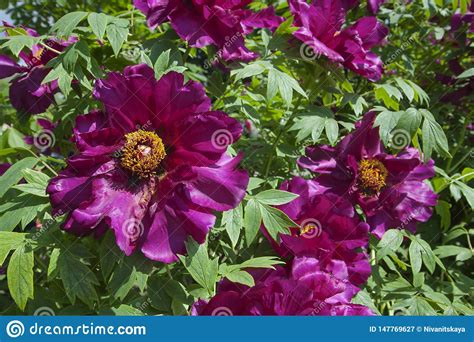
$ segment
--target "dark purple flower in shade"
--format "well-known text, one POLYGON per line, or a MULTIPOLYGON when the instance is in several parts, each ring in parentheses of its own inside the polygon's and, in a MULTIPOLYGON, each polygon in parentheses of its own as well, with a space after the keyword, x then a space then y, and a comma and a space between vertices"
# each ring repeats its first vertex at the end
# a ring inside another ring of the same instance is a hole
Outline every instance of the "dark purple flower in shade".
POLYGON ((453 32, 457 31, 461 28, 463 23, 465 23, 469 25, 469 32, 474 32, 474 2, 471 2, 470 6, 467 11, 463 14, 459 12, 459 11, 454 14, 451 19, 451 32, 453 32))
POLYGON ((0 176, 2 176, 11 166, 11 164, 9 163, 0 163, 0 176))
POLYGON ((219 50, 218 55, 226 61, 236 60, 247 61, 257 58, 257 54, 245 47, 244 36, 249 33, 255 28, 263 28, 276 29, 283 20, 283 18, 276 16, 272 6, 256 13, 245 8, 252 0, 192 0, 188 1, 174 0, 134 0, 134 5, 146 15, 149 27, 153 28, 169 20, 173 28, 181 38, 187 41, 190 46, 200 48, 210 45, 216 46, 219 50))
POLYGON ((208 301, 200 300, 195 303, 192 308, 192 315, 248 315, 257 316, 292 315, 305 316, 314 315, 322 316, 329 315, 333 316, 340 315, 373 315, 372 311, 365 306, 349 303, 355 294, 347 280, 341 279, 337 275, 322 271, 318 259, 302 257, 293 260, 290 268, 279 267, 275 270, 269 270, 252 272, 255 280, 255 286, 251 287, 233 283, 225 280, 219 284, 217 294, 208 301))
POLYGON ((437 80, 451 89, 456 89, 448 92, 441 97, 441 101, 445 102, 449 102, 455 105, 460 105, 465 103, 463 99, 473 94, 474 90, 474 76, 460 79, 456 78, 466 69, 460 64, 458 59, 453 59, 448 62, 448 66, 450 71, 453 75, 440 74, 436 74, 435 78, 437 80))
MULTIPOLYGON (((54 100, 53 94, 58 90, 57 80, 46 84, 41 84, 45 77, 49 73, 50 69, 44 66, 58 54, 52 50, 61 52, 69 45, 76 41, 75 37, 67 41, 56 39, 50 39, 45 41, 45 45, 49 46, 49 49, 41 45, 34 45, 29 52, 21 51, 19 56, 23 63, 18 63, 7 55, 0 55, 0 78, 5 78, 15 76, 11 82, 9 93, 10 100, 14 108, 21 112, 29 114, 38 114, 44 112, 54 100)), ((25 31, 29 36, 38 36, 34 30, 26 28, 17 28, 25 31)), ((3 24, 11 29, 16 29, 5 23, 3 24)))
POLYGON ((383 43, 388 33, 388 29, 384 26, 374 17, 362 17, 354 24, 342 30, 345 19, 346 10, 343 3, 339 0, 315 0, 310 4, 303 0, 289 0, 290 10, 294 17, 294 25, 299 29, 292 34, 307 46, 311 47, 316 55, 323 55, 332 61, 340 64, 372 81, 380 79, 383 69, 383 64, 379 57, 371 51, 372 48, 383 43))
POLYGON ((414 232, 416 221, 426 222, 432 214, 432 207, 436 205, 437 196, 424 180, 434 176, 434 163, 431 159, 425 164, 421 161, 418 150, 411 148, 406 148, 396 155, 389 154, 385 152, 379 137, 379 128, 373 127, 375 112, 369 112, 356 125, 356 129, 348 135, 334 148, 327 145, 308 147, 305 155, 297 161, 300 166, 320 175, 313 180, 320 193, 333 193, 349 199, 354 205, 359 204, 366 215, 374 234, 380 237, 387 228, 408 228, 414 232))
POLYGON ((78 235, 94 234, 99 235, 109 228, 114 231, 118 246, 128 255, 139 249, 150 259, 169 263, 177 260, 176 254, 185 252, 185 240, 190 236, 199 243, 203 243, 209 230, 213 227, 215 220, 214 211, 225 211, 233 208, 243 199, 248 181, 248 173, 237 168, 241 157, 231 157, 226 152, 227 145, 238 140, 242 131, 241 124, 223 112, 211 111, 211 104, 202 85, 193 81, 185 83, 183 75, 172 72, 156 80, 152 69, 143 64, 124 68, 123 73, 110 73, 107 79, 97 81, 94 91, 94 97, 103 103, 105 111, 95 111, 77 118, 73 138, 78 150, 77 154, 68 159, 68 167, 51 181, 47 189, 55 212, 60 211, 69 213, 63 225, 65 230, 78 235))
POLYGON ((298 257, 305 256, 317 258, 324 269, 340 275, 341 279, 348 279, 355 288, 365 283, 371 272, 370 266, 367 255, 364 251, 368 243, 369 224, 361 221, 355 216, 352 204, 335 194, 320 194, 316 184, 311 181, 297 177, 283 183, 281 189, 300 195, 297 199, 287 204, 278 207, 300 226, 291 229, 291 235, 280 234, 281 243, 278 247, 275 242, 271 241, 282 256, 294 256, 298 257))

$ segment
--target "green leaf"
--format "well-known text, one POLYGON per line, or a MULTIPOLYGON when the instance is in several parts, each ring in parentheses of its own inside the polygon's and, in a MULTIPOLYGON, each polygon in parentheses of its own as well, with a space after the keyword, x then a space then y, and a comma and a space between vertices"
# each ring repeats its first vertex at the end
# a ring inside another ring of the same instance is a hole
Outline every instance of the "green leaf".
POLYGON ((15 250, 19 248, 23 244, 25 240, 26 234, 22 233, 10 232, 6 232, 0 231, 0 265, 2 265, 11 250, 15 250))
POLYGON ((272 189, 270 190, 266 190, 257 194, 254 199, 263 204, 272 205, 281 205, 286 204, 290 202, 299 197, 299 195, 290 192, 279 190, 272 189))
POLYGON ((259 207, 261 212, 263 223, 268 232, 273 239, 277 240, 279 233, 285 234, 289 234, 289 227, 298 227, 298 225, 288 217, 285 213, 280 210, 270 206, 263 204, 259 203, 259 207))
POLYGON ((469 78, 474 76, 474 68, 469 68, 471 69, 468 69, 463 72, 457 76, 458 79, 469 78))
POLYGON ((100 315, 104 315, 127 316, 144 316, 143 312, 136 308, 129 305, 123 304, 120 305, 120 306, 116 308, 114 307, 102 309, 99 313, 100 315))
POLYGON ((92 29, 93 33, 96 35, 99 40, 103 39, 108 21, 108 16, 103 13, 90 13, 87 19, 89 24, 92 29))
POLYGON ((421 104, 426 103, 424 104, 429 104, 429 97, 424 90, 411 80, 404 80, 411 86, 415 92, 415 100, 416 100, 421 104))
POLYGON ((264 256, 260 257, 256 257, 245 261, 240 264, 234 265, 228 265, 227 268, 228 271, 232 272, 235 270, 249 268, 274 268, 273 266, 278 264, 282 264, 283 262, 279 260, 278 259, 277 257, 273 256, 264 256))
POLYGON ((474 208, 474 190, 466 184, 459 181, 456 181, 454 182, 464 196, 471 208, 474 208))
POLYGON ((413 108, 409 108, 404 113, 403 111, 397 123, 397 129, 401 129, 407 132, 410 138, 414 136, 420 126, 422 120, 422 116, 417 110, 413 108))
POLYGON ((117 262, 121 260, 122 253, 118 247, 115 241, 115 236, 112 232, 108 232, 105 236, 100 245, 99 250, 100 263, 103 279, 108 283, 109 278, 117 262))
POLYGON ((254 199, 250 199, 247 203, 245 207, 245 214, 244 218, 245 234, 247 245, 248 247, 252 243, 256 236, 260 227, 262 219, 260 210, 259 205, 254 199))
POLYGON ((21 170, 31 168, 36 164, 38 160, 33 157, 27 157, 17 162, 8 169, 0 178, 0 197, 2 197, 14 184, 18 183, 23 176, 21 170))
POLYGON ((398 78, 395 79, 395 80, 398 86, 401 88, 405 95, 411 103, 413 101, 415 94, 414 90, 413 89, 410 84, 409 84, 402 79, 398 78))
POLYGON ((60 249, 55 247, 51 253, 49 265, 48 264, 47 277, 48 281, 52 281, 58 274, 59 273, 58 262, 60 253, 60 249))
POLYGON ((265 66, 261 63, 257 62, 249 64, 246 65, 242 68, 232 72, 232 75, 235 75, 235 81, 238 81, 242 79, 258 75, 262 73, 266 70, 265 66))
POLYGON ((451 206, 452 205, 447 202, 442 200, 438 200, 438 202, 435 208, 436 212, 441 218, 441 228, 446 229, 448 229, 451 225, 451 214, 450 210, 451 206))
POLYGON ((293 96, 293 90, 299 93, 307 99, 307 96, 304 90, 303 90, 295 79, 285 73, 273 68, 269 69, 269 73, 267 89, 267 100, 271 100, 276 94, 277 88, 283 100, 287 104, 288 108, 291 105, 293 96))
MULTIPOLYGON (((387 107, 398 111, 399 110, 399 106, 398 102, 393 99, 392 98, 392 97, 388 92, 386 87, 382 86, 377 86, 376 90, 375 91, 375 96, 377 100, 382 100, 385 106, 387 107)), ((397 90, 397 91, 400 95, 401 97, 401 93, 397 90)), ((393 87, 391 88, 395 89, 397 88, 393 87)))
POLYGON ((410 315, 417 316, 436 316, 437 314, 436 312, 428 302, 424 299, 418 296, 416 296, 411 299, 410 300, 409 310, 408 311, 410 315))
POLYGON ((25 309, 28 299, 34 299, 34 287, 33 276, 34 258, 33 251, 30 246, 23 245, 23 246, 15 250, 11 257, 7 271, 8 287, 11 295, 15 302, 22 311, 25 309))
POLYGON ((403 241, 403 233, 398 229, 388 229, 384 234, 377 246, 378 250, 377 255, 377 260, 380 260, 386 256, 390 251, 394 252, 398 250, 401 245, 403 241))
POLYGON ((396 127, 403 113, 404 112, 396 112, 385 110, 378 114, 375 120, 374 125, 375 127, 379 127, 380 136, 385 145, 387 145, 390 143, 392 136, 391 134, 393 129, 396 127))
POLYGON ((432 114, 426 110, 420 110, 424 117, 422 128, 422 138, 423 146, 424 160, 427 161, 430 159, 433 149, 437 151, 441 156, 447 157, 451 157, 449 150, 448 142, 443 130, 439 124, 435 120, 432 114))
POLYGON ((107 25, 106 31, 107 37, 111 45, 114 52, 115 56, 117 56, 122 46, 127 39, 129 31, 129 24, 127 20, 121 19, 116 19, 107 25))
POLYGON ((190 238, 186 244, 188 255, 187 257, 179 256, 180 259, 190 274, 197 283, 207 290, 210 295, 214 294, 215 285, 218 273, 218 263, 217 259, 211 260, 208 255, 206 245, 204 244, 200 245, 190 238))
POLYGON ((331 118, 327 118, 325 122, 325 129, 326 135, 331 145, 335 144, 337 140, 339 132, 339 129, 337 121, 331 118))
POLYGON ((413 275, 414 275, 420 271, 422 263, 421 252, 422 249, 420 245, 416 240, 412 240, 412 241, 409 247, 409 251, 410 261, 412 269, 413 275))
POLYGON ((254 279, 253 278, 248 272, 240 270, 236 271, 226 274, 226 278, 231 281, 235 283, 239 283, 251 287, 255 285, 254 279))
POLYGON ((459 246, 451 245, 447 245, 443 246, 438 246, 434 251, 434 252, 440 259, 455 256, 457 261, 463 261, 468 260, 473 257, 473 253, 467 248, 459 246))
POLYGON ((158 310, 163 311, 168 311, 171 309, 172 299, 165 290, 167 284, 169 279, 159 276, 154 276, 149 278, 147 283, 148 287, 148 291, 150 298, 150 302, 153 307, 158 310))
POLYGON ((239 239, 241 229, 243 225, 243 215, 242 206, 240 203, 237 207, 231 210, 224 212, 223 215, 222 221, 225 226, 226 231, 231 241, 232 247, 236 248, 235 247, 239 239))
POLYGON ((12 201, 5 204, 1 207, 8 208, 0 219, 0 231, 12 231, 21 221, 21 226, 24 230, 28 224, 36 217, 37 213, 42 211, 49 206, 49 200, 44 197, 33 197, 28 194, 24 193, 15 197, 12 201))
POLYGON ((52 26, 51 31, 56 32, 60 36, 69 37, 73 31, 78 25, 88 14, 87 12, 78 11, 76 12, 72 12, 67 14, 62 17, 52 26))
POLYGON ((99 299, 94 285, 98 285, 99 283, 93 272, 92 272, 88 266, 71 253, 61 250, 58 261, 59 273, 63 283, 67 296, 73 305, 76 301, 77 297, 92 308, 93 303, 99 299))
POLYGON ((411 236, 412 241, 409 248, 410 262, 412 266, 413 276, 420 271, 422 260, 430 273, 433 273, 435 268, 436 263, 435 256, 431 248, 427 242, 422 239, 415 236, 411 236))
POLYGON ((31 50, 32 47, 37 43, 38 43, 38 38, 26 35, 15 35, 17 36, 13 36, 5 37, 6 41, 5 43, 1 45, 1 48, 8 48, 14 55, 18 57, 19 54, 25 47, 31 50))

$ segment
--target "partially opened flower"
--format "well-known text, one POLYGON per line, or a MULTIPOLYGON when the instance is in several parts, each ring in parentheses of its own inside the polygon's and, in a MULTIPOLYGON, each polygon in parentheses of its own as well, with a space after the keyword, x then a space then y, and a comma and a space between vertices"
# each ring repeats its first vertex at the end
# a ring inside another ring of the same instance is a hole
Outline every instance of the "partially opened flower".
POLYGON ((181 38, 187 41, 190 46, 201 48, 210 45, 216 46, 219 50, 218 55, 226 61, 237 60, 248 61, 256 58, 257 54, 245 47, 244 37, 255 28, 266 28, 273 29, 283 22, 283 18, 276 16, 271 6, 257 13, 245 8, 252 0, 192 0, 188 1, 174 0, 134 0, 134 5, 147 16, 148 27, 153 28, 166 21, 170 21, 173 28, 181 38))
MULTIPOLYGON (((58 55, 57 52, 62 52, 65 48, 77 39, 72 38, 67 41, 56 39, 50 39, 45 41, 44 45, 34 45, 29 52, 20 52, 19 56, 22 62, 20 63, 5 55, 0 55, 0 78, 5 78, 15 76, 12 80, 9 92, 10 100, 14 108, 21 112, 29 114, 38 114, 44 112, 54 100, 53 94, 58 90, 57 81, 41 84, 50 71, 50 69, 45 67, 47 63, 58 55)), ((29 29, 17 28, 32 36, 37 36, 36 31, 29 29)), ((8 25, 11 29, 15 28, 8 25)))
POLYGON ((335 148, 328 146, 314 146, 306 148, 306 156, 301 157, 298 162, 300 166, 319 174, 313 181, 320 193, 332 193, 348 198, 354 205, 359 204, 368 218, 368 222, 376 235, 381 236, 387 228, 407 228, 414 231, 417 221, 427 222, 432 213, 432 207, 436 205, 437 196, 424 180, 434 176, 434 163, 432 159, 425 164, 421 160, 418 150, 411 148, 405 148, 396 155, 386 153, 380 140, 378 127, 373 127, 375 116, 374 111, 365 114, 361 122, 357 123, 355 130, 344 138, 335 148))
POLYGON ((314 50, 315 55, 323 55, 332 61, 340 64, 372 81, 380 79, 383 68, 381 59, 370 50, 376 46, 382 44, 389 31, 374 17, 364 17, 358 20, 355 24, 342 29, 345 19, 347 5, 339 0, 314 0, 310 5, 304 0, 289 0, 291 13, 294 17, 294 25, 299 28, 292 35, 314 50))
POLYGON ((280 234, 281 244, 276 248, 284 256, 294 256, 298 257, 305 256, 318 258, 321 268, 338 275, 342 279, 347 279, 356 287, 365 283, 371 272, 370 266, 367 255, 364 251, 368 244, 368 238, 369 228, 368 224, 361 221, 355 216, 352 204, 335 194, 318 194, 318 188, 314 182, 297 177, 284 183, 281 189, 300 195, 297 199, 285 205, 278 207, 294 221, 299 224, 299 227, 291 228, 291 235, 280 234))
POLYGON ((320 263, 316 258, 296 258, 288 268, 279 267, 275 270, 253 272, 256 285, 251 287, 224 281, 219 286, 216 295, 208 301, 200 300, 193 305, 192 315, 253 315, 257 316, 282 315, 316 315, 320 316, 327 315, 373 315, 372 311, 364 306, 350 303, 355 293, 346 281, 338 278, 338 276, 321 270, 320 263))
POLYGON ((78 235, 101 234, 109 228, 114 231, 118 246, 128 255, 140 249, 148 258, 168 263, 177 260, 176 254, 185 252, 184 242, 190 235, 196 242, 203 243, 215 221, 214 210, 223 211, 234 208, 243 198, 249 177, 245 171, 237 169, 241 156, 231 157, 226 152, 226 146, 240 138, 242 125, 223 112, 211 111, 210 101, 202 85, 192 81, 185 83, 183 75, 172 72, 156 80, 152 69, 145 65, 127 66, 122 73, 110 73, 107 79, 97 81, 93 95, 104 104, 104 111, 95 111, 77 118, 73 138, 78 150, 77 154, 68 159, 68 167, 52 180, 47 189, 54 210, 68 213, 63 229, 78 235))

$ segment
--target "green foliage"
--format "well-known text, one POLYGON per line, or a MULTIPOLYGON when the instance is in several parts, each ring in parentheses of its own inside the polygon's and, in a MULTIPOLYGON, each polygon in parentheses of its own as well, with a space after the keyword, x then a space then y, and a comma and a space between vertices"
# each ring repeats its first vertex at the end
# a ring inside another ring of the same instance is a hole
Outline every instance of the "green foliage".
MULTIPOLYGON (((278 257, 262 230, 264 226, 273 243, 279 243, 279 235, 299 226, 277 207, 297 199, 297 195, 278 189, 282 182, 294 176, 312 177, 297 167, 296 161, 307 145, 324 144, 334 146, 353 130, 356 122, 368 111, 377 111, 376 123, 383 143, 391 153, 397 154, 406 147, 418 148, 426 163, 432 158, 436 164, 436 176, 427 182, 439 196, 430 221, 418 224, 416 233, 410 233, 408 227, 391 227, 380 240, 371 235, 368 251, 373 275, 353 300, 382 315, 473 315, 473 244, 474 173, 471 124, 473 120, 472 93, 456 104, 446 100, 446 94, 463 89, 473 79, 472 45, 463 44, 465 37, 472 38, 466 27, 456 32, 451 32, 451 18, 455 11, 466 13, 469 1, 386 1, 377 17, 390 27, 389 43, 377 50, 384 62, 385 75, 379 82, 373 83, 320 57, 309 60, 303 58, 297 44, 288 42, 295 29, 285 1, 256 1, 256 9, 272 3, 286 19, 275 32, 259 29, 246 37, 246 45, 260 56, 249 63, 224 63, 211 47, 196 49, 180 39, 167 22, 154 30, 147 28, 144 16, 126 0, 68 1, 46 1, 26 0, 22 6, 10 6, 8 11, 15 24, 29 23, 40 35, 31 38, 23 28, 2 28, 7 34, 0 41, 1 53, 15 57, 37 45, 49 51, 51 38, 77 39, 46 66, 51 69, 42 84, 57 80, 59 89, 55 96, 55 103, 40 115, 28 116, 13 110, 8 99, 9 80, 0 82, 2 125, 0 129, 0 162, 13 165, 0 177, 0 265, 7 275, 0 275, 0 314, 33 314, 38 307, 49 306, 57 314, 155 315, 159 314, 188 315, 192 304, 199 298, 208 299, 215 294, 218 282, 225 279, 247 286, 255 285, 251 268, 273 268, 288 260, 278 257), (94 82, 110 71, 121 71, 125 65, 145 63, 152 67, 157 79, 172 71, 183 73, 185 78, 203 83, 215 111, 223 111, 255 128, 230 147, 228 152, 244 151, 242 166, 252 175, 245 198, 236 208, 217 214, 216 222, 203 245, 190 239, 186 245, 188 253, 169 265, 149 261, 139 252, 127 257, 118 247, 112 231, 98 237, 76 237, 58 228, 68 219, 63 211, 53 215, 46 189, 49 182, 66 164, 65 158, 76 152, 70 140, 76 117, 101 107, 92 95, 94 82), (57 124, 52 144, 46 151, 26 142, 45 130, 36 122, 38 118, 50 120, 57 124), (454 75, 449 64, 457 60, 464 70, 454 75), (452 77, 449 86, 437 81, 440 75, 452 77)), ((353 22, 365 14, 363 5, 359 11, 349 12, 348 21, 353 22)))

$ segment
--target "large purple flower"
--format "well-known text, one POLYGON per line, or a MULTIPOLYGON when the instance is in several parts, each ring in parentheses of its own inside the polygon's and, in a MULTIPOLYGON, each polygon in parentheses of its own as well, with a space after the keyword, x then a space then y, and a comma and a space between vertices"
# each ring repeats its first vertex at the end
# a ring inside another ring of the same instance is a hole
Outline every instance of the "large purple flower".
POLYGON ((245 171, 237 169, 241 156, 233 158, 226 153, 227 142, 237 141, 243 131, 240 123, 223 112, 211 111, 210 101, 202 85, 192 81, 185 84, 183 75, 170 72, 157 81, 151 68, 145 65, 125 67, 124 73, 111 73, 106 80, 97 80, 94 92, 94 97, 104 104, 104 111, 96 111, 77 117, 73 139, 79 152, 68 160, 68 167, 52 180, 47 189, 55 211, 69 212, 62 228, 76 235, 101 234, 110 227, 114 231, 118 245, 128 256, 136 250, 141 250, 147 258, 168 263, 177 260, 176 254, 185 252, 185 240, 190 236, 201 244, 216 220, 212 210, 223 211, 234 208, 243 198, 249 177, 245 171))
MULTIPOLYGON (((51 69, 44 67, 49 61, 57 56, 56 51, 62 52, 68 45, 73 43, 77 39, 73 38, 68 41, 53 39, 46 40, 45 43, 50 49, 40 45, 34 45, 28 53, 24 51, 20 52, 19 56, 23 63, 18 63, 7 55, 0 55, 0 78, 15 77, 11 82, 9 93, 10 100, 14 108, 21 112, 29 114, 38 114, 44 112, 54 100, 53 94, 58 90, 57 82, 55 81, 45 84, 41 84, 43 80, 51 69)), ((37 36, 36 30, 28 29, 21 29, 31 36, 37 36)), ((4 23, 7 27, 14 28, 4 23)))
POLYGON ((181 38, 187 41, 191 46, 200 48, 209 45, 215 45, 219 50, 218 55, 226 61, 236 60, 249 61, 258 56, 245 47, 244 36, 255 28, 268 28, 275 29, 284 19, 275 15, 273 7, 269 7, 259 12, 255 13, 245 8, 252 0, 192 0, 188 1, 174 0, 134 0, 135 6, 146 15, 148 25, 152 28, 166 21, 170 21, 172 26, 181 38))
POLYGON ((345 4, 339 0, 314 0, 310 5, 304 0, 289 0, 290 10, 294 17, 294 25, 299 29, 292 34, 307 46, 311 47, 316 54, 325 56, 334 62, 339 63, 372 81, 380 79, 383 69, 383 64, 380 58, 370 50, 383 42, 388 33, 388 29, 384 26, 374 17, 363 17, 354 24, 344 29, 342 27, 345 21, 345 4))
POLYGON ((387 228, 408 228, 414 232, 416 221, 426 222, 432 214, 432 206, 436 205, 437 197, 430 187, 424 180, 434 176, 434 163, 432 159, 425 164, 421 161, 418 150, 411 148, 406 148, 396 155, 392 155, 385 152, 379 137, 379 128, 373 127, 375 112, 368 112, 364 117, 361 122, 357 123, 355 130, 344 138, 335 148, 328 146, 315 146, 306 148, 306 156, 301 157, 298 161, 299 165, 319 174, 313 181, 320 193, 332 193, 349 198, 354 205, 359 204, 368 218, 368 222, 377 236, 381 236, 387 228))
POLYGON ((305 256, 317 258, 324 269, 340 275, 341 279, 347 279, 354 285, 355 291, 359 291, 357 287, 365 283, 371 272, 370 266, 367 255, 364 251, 368 243, 369 225, 360 221, 354 214, 353 206, 348 201, 334 194, 320 194, 317 185, 313 182, 297 177, 284 183, 281 189, 300 195, 297 199, 285 205, 278 207, 300 226, 291 230, 291 235, 280 234, 281 242, 279 246, 272 241, 277 250, 284 256, 294 256, 298 257, 305 256))
POLYGON ((220 284, 216 295, 208 301, 200 300, 193 305, 192 315, 253 315, 257 316, 286 315, 296 315, 300 316, 315 315, 321 316, 326 315, 373 315, 372 311, 364 306, 350 303, 355 293, 346 280, 339 278, 337 274, 332 274, 321 270, 320 263, 317 259, 304 257, 293 260, 290 270, 279 266, 276 270, 257 271, 253 273, 256 284, 252 287, 232 283, 228 281, 224 281, 220 284))

